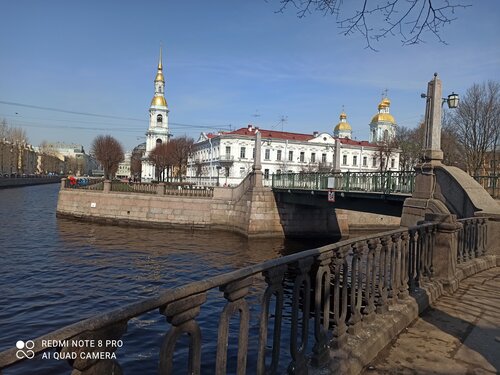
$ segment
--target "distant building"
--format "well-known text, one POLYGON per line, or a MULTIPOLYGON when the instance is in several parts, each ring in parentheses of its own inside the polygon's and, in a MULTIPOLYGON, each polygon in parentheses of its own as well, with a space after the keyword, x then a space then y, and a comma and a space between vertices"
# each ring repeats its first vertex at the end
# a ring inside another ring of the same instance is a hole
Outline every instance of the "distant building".
POLYGON ((154 81, 154 95, 149 108, 149 127, 146 133, 146 150, 142 161, 141 176, 141 181, 150 181, 156 178, 155 173, 155 168, 147 159, 151 151, 158 145, 168 141, 169 137, 168 114, 169 112, 166 100, 164 96, 164 92, 165 82, 163 74, 162 61, 162 52, 160 47, 160 53, 157 71, 154 81))
MULTIPOLYGON (((40 147, 38 148, 38 152, 42 154, 50 155, 59 159, 64 162, 64 169, 54 173, 74 174, 78 176, 83 175, 92 175, 92 171, 98 168, 98 163, 93 157, 85 153, 84 147, 80 144, 68 144, 60 142, 55 142, 51 143, 45 143, 40 147)), ((42 170, 47 168, 40 167, 42 170)))
MULTIPOLYGON (((340 116, 340 122, 334 127, 334 135, 323 133, 304 134, 263 129, 250 125, 231 132, 222 132, 215 134, 202 133, 195 144, 193 153, 188 162, 187 177, 219 178, 220 184, 234 185, 240 183, 251 170, 254 160, 255 135, 258 130, 261 134, 262 143, 261 150, 262 169, 264 176, 264 180, 269 180, 272 174, 329 171, 359 171, 365 172, 385 170, 391 170, 395 171, 399 169, 399 150, 386 148, 383 142, 375 143, 351 139, 352 129, 347 122, 347 115, 343 111, 340 116)), ((383 135, 385 123, 380 123, 383 135)))
POLYGON ((120 163, 119 164, 118 169, 116 174, 116 178, 121 179, 127 179, 131 177, 131 158, 132 152, 126 152, 124 156, 124 161, 120 163))

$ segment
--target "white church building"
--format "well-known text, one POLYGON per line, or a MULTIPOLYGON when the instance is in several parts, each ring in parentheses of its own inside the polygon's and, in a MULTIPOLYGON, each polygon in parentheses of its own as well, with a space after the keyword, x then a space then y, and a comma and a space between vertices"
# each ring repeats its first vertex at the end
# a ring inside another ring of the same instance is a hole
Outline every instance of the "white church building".
POLYGON ((142 162, 141 181, 148 182, 155 179, 155 169, 153 165, 147 161, 147 159, 151 151, 158 145, 168 141, 170 135, 168 123, 168 115, 169 111, 166 100, 164 96, 165 82, 163 73, 162 58, 162 51, 160 47, 160 53, 156 75, 154 81, 154 94, 149 109, 149 125, 148 130, 146 133, 146 150, 142 162))
POLYGON ((202 133, 194 145, 194 150, 188 162, 187 177, 203 179, 208 178, 212 181, 218 178, 220 185, 235 185, 241 182, 252 169, 254 158, 254 149, 255 135, 258 130, 261 134, 261 158, 264 181, 269 180, 272 174, 331 171, 372 172, 383 170, 394 171, 399 170, 399 151, 382 146, 387 141, 394 137, 397 125, 393 117, 389 112, 390 100, 385 97, 378 106, 379 110, 370 123, 370 141, 358 141, 352 139, 352 129, 348 122, 346 112, 341 112, 339 123, 333 128, 333 134, 315 132, 311 134, 305 134, 263 129, 249 125, 231 132, 202 133))

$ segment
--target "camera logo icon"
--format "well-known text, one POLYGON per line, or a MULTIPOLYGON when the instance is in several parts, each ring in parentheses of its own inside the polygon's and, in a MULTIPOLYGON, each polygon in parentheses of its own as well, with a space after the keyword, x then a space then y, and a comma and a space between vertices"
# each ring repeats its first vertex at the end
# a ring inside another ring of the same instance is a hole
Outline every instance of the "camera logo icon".
POLYGON ((31 349, 33 349, 35 345, 34 341, 30 340, 24 341, 20 340, 16 342, 16 347, 18 350, 16 353, 16 357, 19 359, 30 359, 34 358, 35 354, 33 350, 31 349))

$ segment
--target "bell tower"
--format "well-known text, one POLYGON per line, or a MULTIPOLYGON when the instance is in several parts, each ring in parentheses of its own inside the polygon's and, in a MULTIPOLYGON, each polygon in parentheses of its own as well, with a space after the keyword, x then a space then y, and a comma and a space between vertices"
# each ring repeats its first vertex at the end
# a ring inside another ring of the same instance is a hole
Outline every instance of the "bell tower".
POLYGON ((146 149, 142 163, 142 167, 141 180, 147 182, 156 179, 154 166, 147 161, 147 159, 150 153, 157 145, 168 142, 169 138, 168 116, 169 110, 164 95, 165 82, 163 73, 162 56, 162 49, 160 45, 160 52, 156 76, 154 80, 154 94, 149 109, 149 127, 146 133, 146 149))

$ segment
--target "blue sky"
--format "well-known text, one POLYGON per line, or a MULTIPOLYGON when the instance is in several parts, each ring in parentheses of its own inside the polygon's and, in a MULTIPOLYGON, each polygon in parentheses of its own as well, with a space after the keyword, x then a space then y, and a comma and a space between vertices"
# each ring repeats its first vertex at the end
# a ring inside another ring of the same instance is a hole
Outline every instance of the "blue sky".
POLYGON ((392 103, 391 112, 401 126, 415 127, 426 109, 420 95, 436 71, 443 81, 443 96, 454 91, 462 95, 472 84, 500 78, 500 0, 468 0, 474 6, 456 12, 457 20, 442 30, 442 35, 449 45, 443 45, 427 34, 425 44, 403 47, 398 37, 387 39, 376 45, 379 53, 366 49, 362 36, 342 36, 333 17, 313 14, 299 20, 292 8, 278 14, 279 0, 107 1, 16 0, 0 2, 0 101, 105 115, 111 118, 79 115, 17 106, 0 103, 0 119, 5 118, 11 126, 24 127, 32 144, 37 145, 44 140, 83 144, 88 149, 93 138, 100 134, 113 134, 128 150, 143 141, 148 124, 148 109, 152 96, 159 46, 162 41, 167 100, 170 111, 171 132, 176 136, 188 135, 196 138, 201 131, 243 127, 250 123, 266 128, 281 129, 280 118, 286 116, 283 130, 295 132, 332 131, 344 106, 356 139, 367 139, 370 119, 376 112, 383 90, 387 89, 392 103))

